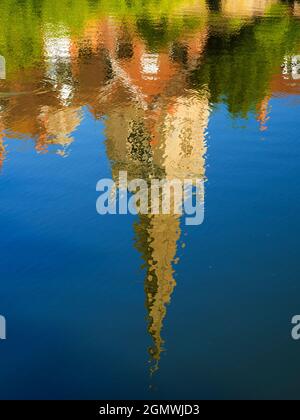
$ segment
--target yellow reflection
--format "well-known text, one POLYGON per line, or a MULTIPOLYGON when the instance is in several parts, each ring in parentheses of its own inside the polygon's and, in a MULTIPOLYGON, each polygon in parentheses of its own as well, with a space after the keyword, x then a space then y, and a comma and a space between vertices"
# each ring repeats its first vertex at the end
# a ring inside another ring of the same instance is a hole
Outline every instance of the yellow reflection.
POLYGON ((261 14, 265 13, 268 9, 270 7, 278 2, 278 0, 222 0, 222 12, 226 15, 239 17, 237 16, 243 16, 250 17, 261 14))
MULTIPOLYGON (((154 54, 148 54, 144 41, 126 29, 125 33, 120 29, 109 37, 107 32, 102 43, 106 49, 106 57, 112 64, 115 79, 111 86, 110 94, 106 93, 110 99, 106 104, 106 139, 107 154, 111 162, 113 177, 116 181, 120 170, 127 170, 129 180, 139 177, 149 181, 154 177, 160 179, 184 179, 199 178, 204 180, 205 174, 206 133, 210 113, 208 89, 204 87, 201 93, 188 89, 187 73, 191 70, 203 53, 207 37, 207 28, 204 24, 201 30, 173 45, 168 51, 160 51, 154 54)), ((153 342, 149 350, 151 360, 151 372, 157 371, 164 346, 162 335, 163 325, 176 283, 174 276, 178 245, 181 235, 180 216, 175 214, 140 215, 134 226, 135 234, 135 245, 141 254, 146 272, 145 282, 146 305, 148 320, 148 330, 153 342)), ((173 191, 172 201, 177 202, 176 192, 173 191)))
POLYGON ((294 7, 294 15, 300 17, 300 4, 299 2, 295 2, 294 7))
POLYGON ((73 142, 73 138, 70 133, 74 132, 81 122, 81 108, 67 108, 56 111, 50 107, 44 106, 41 110, 39 117, 40 123, 40 133, 36 145, 36 149, 42 152, 47 150, 47 146, 51 144, 63 146, 63 150, 59 153, 64 155, 67 147, 73 142))
POLYGON ((156 215, 152 216, 141 216, 139 222, 135 224, 136 246, 145 262, 144 267, 146 271, 145 283, 146 305, 148 320, 148 331, 153 341, 153 345, 149 348, 149 352, 151 359, 151 373, 158 369, 158 365, 163 349, 164 340, 162 338, 163 323, 167 312, 167 305, 170 304, 172 295, 176 284, 174 277, 174 263, 176 262, 177 246, 181 233, 179 217, 164 215, 156 215))

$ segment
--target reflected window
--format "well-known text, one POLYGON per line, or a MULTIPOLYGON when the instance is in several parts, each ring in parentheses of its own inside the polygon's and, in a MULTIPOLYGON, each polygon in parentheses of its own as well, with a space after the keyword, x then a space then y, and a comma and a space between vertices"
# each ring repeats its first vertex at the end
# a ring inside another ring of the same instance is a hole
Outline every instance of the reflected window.
POLYGON ((120 59, 126 59, 128 60, 132 58, 134 54, 133 46, 131 42, 129 42, 119 41, 118 44, 116 54, 117 52, 117 58, 120 59))
POLYGON ((188 46, 184 44, 178 43, 174 43, 171 50, 171 57, 174 62, 176 62, 186 65, 188 61, 188 46))
POLYGON ((159 55, 157 54, 148 54, 146 53, 142 55, 141 59, 141 63, 143 78, 147 80, 148 79, 152 80, 155 79, 159 71, 159 55))
POLYGON ((300 80, 300 54, 296 56, 286 57, 284 61, 284 63, 282 67, 283 68, 282 72, 284 76, 286 79, 291 78, 294 80, 300 80))

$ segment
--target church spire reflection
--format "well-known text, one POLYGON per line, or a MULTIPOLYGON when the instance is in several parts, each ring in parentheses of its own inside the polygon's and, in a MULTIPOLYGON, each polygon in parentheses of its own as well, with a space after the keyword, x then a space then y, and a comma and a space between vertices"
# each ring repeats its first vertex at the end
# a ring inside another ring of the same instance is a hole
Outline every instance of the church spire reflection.
MULTIPOLYGON (((188 86, 188 76, 200 57, 205 47, 207 29, 205 25, 186 40, 171 45, 167 50, 153 54, 147 53, 147 48, 144 42, 134 34, 115 33, 116 44, 111 40, 106 40, 106 45, 115 75, 118 81, 114 88, 114 93, 118 98, 118 107, 112 107, 108 104, 106 124, 106 139, 107 154, 111 162, 113 177, 116 180, 120 171, 127 171, 129 179, 141 178, 150 182, 152 178, 161 179, 174 179, 199 178, 204 180, 205 174, 206 132, 210 113, 209 94, 207 87, 203 87, 202 91, 195 92, 188 86)), ((148 331, 152 341, 149 351, 152 373, 158 369, 161 355, 164 349, 163 326, 176 284, 175 277, 175 268, 178 257, 178 245, 181 235, 181 217, 175 214, 157 215, 140 215, 134 225, 135 237, 135 247, 139 251, 144 262, 142 266, 145 272, 144 289, 148 323, 148 331)))

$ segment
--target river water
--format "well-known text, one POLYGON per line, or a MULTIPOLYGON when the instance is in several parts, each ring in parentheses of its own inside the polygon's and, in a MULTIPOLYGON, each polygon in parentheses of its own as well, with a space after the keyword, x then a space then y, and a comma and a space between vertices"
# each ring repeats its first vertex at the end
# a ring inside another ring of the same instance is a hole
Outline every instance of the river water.
POLYGON ((7 341, 0 341, 1 398, 140 399, 189 398, 299 398, 299 342, 291 340, 291 318, 300 311, 299 257, 300 211, 299 163, 300 45, 300 3, 271 0, 188 0, 160 1, 2 0, 0 7, 0 185, 1 275, 0 314, 6 317, 7 341), (203 183, 204 222, 198 226, 187 226, 179 215, 100 215, 96 213, 97 183, 101 178, 117 179, 119 171, 126 171, 130 179, 159 177, 174 178, 198 177, 203 183))

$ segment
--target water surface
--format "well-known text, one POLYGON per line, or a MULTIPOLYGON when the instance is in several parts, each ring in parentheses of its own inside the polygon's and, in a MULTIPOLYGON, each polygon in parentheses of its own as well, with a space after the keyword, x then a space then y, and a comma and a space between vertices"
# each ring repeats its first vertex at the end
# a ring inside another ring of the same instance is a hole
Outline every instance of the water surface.
POLYGON ((257 0, 92 1, 82 0, 2 0, 0 18, 0 98, 1 278, 0 313, 6 316, 8 340, 0 342, 1 398, 142 399, 186 398, 299 398, 299 344, 291 340, 291 318, 300 311, 299 259, 300 209, 299 175, 300 5, 297 1, 257 0), (96 213, 96 184, 101 177, 116 179, 120 170, 127 171, 130 179, 173 178, 197 177, 204 181, 205 219, 201 226, 186 227, 183 219, 176 215, 100 216, 96 213))

